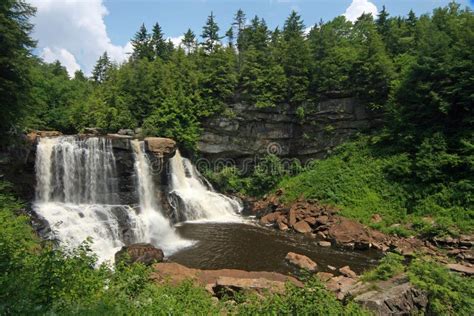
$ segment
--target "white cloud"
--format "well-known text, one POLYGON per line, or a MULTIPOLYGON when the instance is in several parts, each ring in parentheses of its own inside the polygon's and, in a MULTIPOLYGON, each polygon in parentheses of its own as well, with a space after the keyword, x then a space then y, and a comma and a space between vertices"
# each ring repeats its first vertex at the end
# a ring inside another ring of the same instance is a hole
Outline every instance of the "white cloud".
POLYGON ((113 61, 122 62, 127 57, 127 53, 131 52, 131 44, 128 43, 124 46, 114 45, 108 35, 104 21, 104 17, 108 14, 107 10, 103 3, 103 0, 30 0, 32 5, 38 8, 34 21, 35 27, 33 37, 39 40, 38 44, 43 56, 62 58, 61 62, 70 63, 67 65, 69 71, 79 64, 85 73, 89 75, 98 57, 106 50, 113 61))
POLYGON ((168 40, 172 40, 171 41, 175 47, 179 47, 180 46, 183 39, 184 39, 184 35, 180 35, 182 36, 174 37, 169 37, 168 40))
POLYGON ((80 69, 80 67, 75 58, 73 54, 72 54, 67 50, 63 48, 52 48, 46 47, 41 51, 40 57, 45 61, 49 63, 55 62, 57 60, 64 66, 65 66, 67 70, 70 77, 73 77, 75 72, 80 69))
POLYGON ((349 7, 348 7, 343 15, 349 20, 353 22, 357 20, 363 13, 371 13, 375 18, 377 15, 378 11, 376 5, 371 2, 367 0, 353 0, 349 7))

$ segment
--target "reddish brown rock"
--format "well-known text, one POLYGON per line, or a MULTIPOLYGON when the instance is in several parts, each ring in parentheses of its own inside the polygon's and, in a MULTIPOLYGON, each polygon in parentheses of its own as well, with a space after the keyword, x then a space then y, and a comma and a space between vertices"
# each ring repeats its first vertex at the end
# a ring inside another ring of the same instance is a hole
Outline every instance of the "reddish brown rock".
POLYGON ((148 137, 144 139, 145 145, 146 150, 152 153, 158 157, 169 157, 173 156, 177 148, 176 142, 172 139, 159 137, 148 137))
POLYGON ((286 224, 281 221, 279 221, 277 222, 279 230, 281 231, 285 231, 289 229, 289 228, 286 224))
POLYGON ((306 221, 302 220, 293 225, 293 227, 297 232, 305 234, 305 233, 309 233, 312 231, 310 226, 309 225, 306 221))
POLYGON ((328 224, 329 220, 329 217, 327 215, 324 215, 320 216, 316 218, 316 222, 320 225, 324 225, 328 224))
POLYGON ((279 217, 281 213, 279 212, 272 212, 274 213, 270 213, 264 216, 260 219, 260 223, 264 225, 274 223, 279 217))
POLYGON ((147 243, 138 243, 127 246, 123 246, 115 255, 115 262, 125 261, 128 264, 137 263, 141 263, 146 265, 150 265, 157 262, 162 262, 164 257, 163 250, 156 248, 152 245, 147 243))
POLYGON ((429 249, 425 247, 423 242, 420 240, 416 238, 402 238, 395 241, 394 240, 395 251, 405 256, 411 256, 415 254, 417 252, 425 252, 429 250, 429 249))
POLYGON ((289 226, 292 227, 296 224, 297 221, 296 216, 296 210, 295 208, 291 208, 289 214, 289 226))
POLYGON ((474 267, 466 266, 468 265, 456 264, 447 264, 447 268, 453 271, 468 275, 473 275, 474 273, 474 267))
POLYGON ((211 284, 216 284, 219 278, 226 277, 240 279, 265 279, 270 281, 285 282, 290 282, 296 286, 303 287, 302 283, 293 277, 274 272, 270 272, 260 271, 256 272, 232 269, 208 270, 193 269, 176 263, 158 263, 153 265, 154 271, 151 276, 152 280, 159 283, 168 282, 175 285, 180 283, 185 280, 191 280, 195 283, 204 287, 211 284))
POLYGON ((316 223, 316 219, 317 218, 313 217, 309 216, 311 217, 305 217, 304 219, 307 223, 311 225, 315 225, 316 223))
POLYGON ((340 276, 334 277, 329 280, 326 284, 326 288, 331 291, 335 293, 337 298, 340 300, 344 299, 344 298, 353 285, 356 283, 356 280, 352 278, 346 277, 342 275, 340 276))
POLYGON ((352 220, 346 219, 347 218, 338 217, 338 221, 331 226, 328 231, 329 237, 333 239, 337 244, 349 246, 354 246, 356 245, 369 247, 371 239, 365 227, 361 224, 352 220))
POLYGON ((326 282, 330 280, 330 279, 334 277, 335 276, 331 273, 327 272, 318 272, 316 275, 318 279, 322 282, 326 282))
POLYGON ((291 252, 290 252, 286 255, 285 260, 294 265, 302 269, 304 269, 310 271, 316 271, 317 267, 317 264, 312 260, 306 256, 299 254, 291 252))
POLYGON ((340 267, 339 271, 341 274, 347 277, 352 278, 354 279, 358 277, 356 273, 355 272, 351 270, 349 266, 345 266, 341 268, 340 267))

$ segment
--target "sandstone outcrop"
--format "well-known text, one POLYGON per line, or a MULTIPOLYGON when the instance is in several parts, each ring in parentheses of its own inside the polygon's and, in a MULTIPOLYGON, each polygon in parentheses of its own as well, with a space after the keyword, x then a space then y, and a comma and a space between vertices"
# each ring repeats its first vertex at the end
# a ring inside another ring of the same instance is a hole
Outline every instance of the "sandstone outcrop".
POLYGON ((145 145, 146 150, 152 153, 158 157, 172 157, 177 149, 177 145, 175 141, 171 139, 167 138, 157 137, 148 137, 144 139, 145 145))
POLYGON ((152 245, 147 243, 138 243, 127 246, 123 246, 115 255, 115 262, 117 263, 123 261, 127 264, 137 263, 141 263, 145 265, 150 265, 154 263, 162 262, 164 258, 163 250, 156 248, 152 245))
POLYGON ((308 257, 304 255, 299 254, 292 252, 290 252, 286 255, 285 260, 287 261, 291 264, 301 269, 307 270, 313 272, 317 270, 317 266, 316 262, 315 262, 308 257))
POLYGON ((231 295, 241 291, 254 291, 261 293, 268 291, 276 293, 281 293, 285 290, 284 283, 290 282, 299 287, 304 286, 301 282, 293 277, 274 272, 268 272, 260 271, 256 272, 232 269, 208 270, 204 270, 189 268, 180 264, 179 263, 158 263, 153 265, 154 271, 151 276, 154 281, 159 283, 168 282, 172 284, 178 284, 185 280, 192 280, 195 284, 205 288, 214 295, 219 297, 223 294, 231 295))
POLYGON ((305 160, 309 158, 319 158, 325 156, 328 151, 346 140, 357 131, 372 126, 374 122, 374 113, 369 110, 355 98, 340 98, 324 100, 316 104, 309 104, 302 107, 305 113, 304 122, 297 112, 297 108, 282 104, 272 108, 258 108, 253 105, 240 103, 227 105, 226 112, 231 114, 227 116, 220 115, 209 119, 203 123, 204 131, 198 143, 198 149, 204 156, 213 160, 220 158, 232 159, 238 162, 256 155, 265 155, 269 153, 305 160))

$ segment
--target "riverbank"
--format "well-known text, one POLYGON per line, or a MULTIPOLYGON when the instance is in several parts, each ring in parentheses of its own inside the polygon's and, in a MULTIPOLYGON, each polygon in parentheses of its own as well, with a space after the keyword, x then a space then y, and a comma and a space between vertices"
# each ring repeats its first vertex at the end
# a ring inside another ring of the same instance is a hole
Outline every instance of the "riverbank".
MULTIPOLYGON (((300 233, 317 240, 319 245, 323 247, 339 247, 347 249, 376 249, 383 252, 391 251, 407 257, 411 257, 419 255, 428 256, 443 264, 450 264, 453 270, 457 269, 474 272, 474 236, 466 234, 457 238, 436 236, 431 238, 407 237, 386 234, 340 215, 340 210, 335 207, 320 203, 314 200, 306 200, 301 198, 291 203, 286 203, 282 201, 284 193, 281 189, 274 194, 270 194, 262 199, 249 202, 250 210, 259 220, 260 225, 273 227, 281 231, 290 231, 300 233)), ((381 220, 380 215, 374 214, 371 219, 376 222, 381 220)))

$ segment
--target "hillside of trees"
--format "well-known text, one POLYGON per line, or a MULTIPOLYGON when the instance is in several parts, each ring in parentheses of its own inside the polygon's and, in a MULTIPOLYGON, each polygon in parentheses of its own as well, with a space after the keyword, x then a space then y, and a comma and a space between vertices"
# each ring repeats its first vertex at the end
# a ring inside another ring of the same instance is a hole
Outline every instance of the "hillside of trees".
POLYGON ((373 108, 386 110, 386 123, 393 137, 403 146, 420 142, 434 131, 439 131, 451 141, 458 142, 466 137, 467 125, 471 123, 472 85, 472 12, 452 2, 448 7, 436 9, 431 15, 416 16, 411 10, 406 17, 391 17, 384 7, 377 17, 362 15, 354 24, 341 16, 329 21, 316 23, 306 35, 306 26, 297 12, 291 12, 281 28, 270 30, 265 21, 257 16, 249 19, 240 9, 235 15, 235 22, 225 31, 218 26, 212 12, 199 35, 188 29, 179 48, 172 45, 157 22, 149 32, 143 24, 132 40, 133 51, 127 62, 119 65, 112 62, 106 52, 99 58, 90 79, 78 70, 72 79, 60 62, 48 64, 30 54, 34 44, 29 35, 33 27, 27 20, 35 11, 24 2, 8 0, 2 4, 3 18, 6 31, 2 38, 0 80, 2 115, 0 129, 3 136, 28 129, 54 129, 69 133, 79 132, 86 127, 98 127, 114 132, 120 128, 143 127, 147 134, 173 137, 191 149, 199 136, 202 120, 211 115, 222 114, 226 104, 234 102, 247 102, 258 107, 276 107, 285 102, 297 108, 303 104, 308 108, 322 98, 342 96, 357 96, 373 108))

